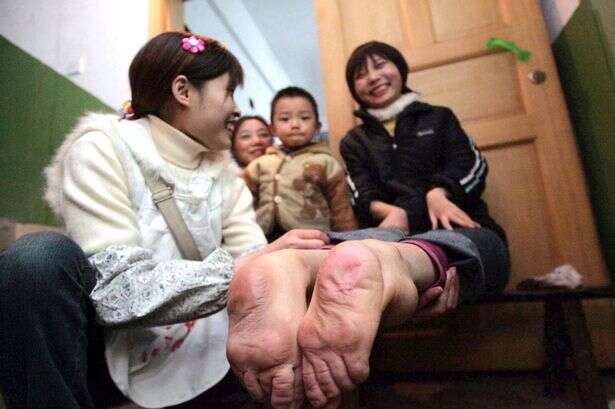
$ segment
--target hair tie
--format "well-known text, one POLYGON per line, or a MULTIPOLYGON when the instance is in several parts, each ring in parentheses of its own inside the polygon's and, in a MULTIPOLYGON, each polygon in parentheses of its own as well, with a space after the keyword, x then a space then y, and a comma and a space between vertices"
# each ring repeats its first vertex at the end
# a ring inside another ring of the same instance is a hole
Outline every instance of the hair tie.
POLYGON ((201 54, 205 50, 206 46, 204 39, 195 37, 194 35, 190 35, 183 38, 182 41, 181 47, 186 51, 193 54, 201 54))
POLYGON ((127 120, 137 119, 134 110, 132 106, 132 101, 130 100, 126 100, 122 105, 121 110, 120 110, 123 115, 122 114, 122 119, 129 119, 127 120))

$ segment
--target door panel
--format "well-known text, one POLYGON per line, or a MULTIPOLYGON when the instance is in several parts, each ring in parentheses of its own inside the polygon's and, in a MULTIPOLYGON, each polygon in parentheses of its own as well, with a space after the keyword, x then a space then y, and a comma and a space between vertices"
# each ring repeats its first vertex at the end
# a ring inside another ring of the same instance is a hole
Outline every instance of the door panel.
POLYGON ((361 26, 362 30, 347 29, 348 25, 342 26, 344 34, 345 44, 352 48, 376 36, 384 41, 396 46, 404 46, 404 21, 400 17, 398 12, 399 8, 399 4, 389 1, 379 2, 368 0, 358 0, 350 2, 346 1, 339 2, 340 12, 342 21, 353 22, 353 25, 361 26), (373 24, 373 21, 378 21, 378 24, 373 24), (382 27, 387 27, 387 30, 383 30, 382 27))
MULTIPOLYGON (((400 49, 410 65, 409 87, 418 92, 426 102, 451 107, 488 159, 491 168, 485 196, 494 216, 508 232, 513 266, 510 288, 531 275, 542 274, 563 263, 572 263, 583 275, 586 286, 607 284, 607 274, 599 249, 579 160, 543 20, 536 0, 341 0, 316 0, 316 9, 332 149, 338 154, 339 141, 357 121, 351 113, 356 107, 346 87, 344 69, 347 58, 356 46, 370 40, 384 41, 400 49), (531 50, 532 58, 526 63, 505 51, 487 49, 485 44, 490 37, 504 38, 531 50), (546 73, 546 82, 533 84, 528 77, 535 69, 546 73)), ((528 305, 478 307, 480 320, 495 324, 484 327, 489 330, 480 334, 458 330, 440 329, 461 345, 468 342, 478 347, 477 355, 483 357, 478 364, 462 357, 451 358, 449 369, 483 366, 489 368, 539 368, 541 332, 529 338, 525 332, 531 328, 539 328, 542 317, 541 309, 528 305), (528 346, 516 358, 503 358, 521 337, 528 346), (527 316, 530 321, 520 324, 519 316, 527 316), (485 341, 474 343, 476 336, 485 341)), ((591 304, 589 314, 599 316, 600 337, 612 336, 615 319, 611 302, 591 304)), ((596 352, 599 357, 608 353, 598 343, 596 352)), ((455 316, 461 323, 465 321, 463 311, 455 316)))
POLYGON ((490 173, 486 191, 484 197, 489 206, 491 213, 497 216, 499 222, 505 227, 510 244, 510 250, 512 262, 512 272, 509 288, 515 288, 517 284, 529 274, 536 274, 540 272, 549 271, 553 265, 554 255, 552 251, 553 245, 548 227, 541 223, 534 226, 528 225, 528 221, 547 220, 547 206, 544 200, 545 195, 540 170, 537 165, 537 154, 531 140, 524 143, 502 148, 485 150, 485 155, 490 165, 490 173), (506 180, 506 184, 502 183, 491 183, 495 180, 506 180), (533 234, 527 234, 529 229, 533 234))
POLYGON ((431 12, 431 18, 435 42, 439 42, 470 34, 475 31, 482 30, 490 26, 495 27, 503 25, 503 21, 497 0, 431 0, 427 2, 429 11, 431 12), (456 16, 453 19, 449 16, 456 16))
POLYGON ((512 55, 501 53, 487 55, 410 73, 409 80, 410 85, 419 92, 424 100, 436 105, 449 106, 463 123, 482 119, 507 116, 512 114, 525 113, 523 102, 518 82, 509 80, 516 76, 516 64, 512 55), (477 94, 482 95, 481 99, 476 99, 477 94))

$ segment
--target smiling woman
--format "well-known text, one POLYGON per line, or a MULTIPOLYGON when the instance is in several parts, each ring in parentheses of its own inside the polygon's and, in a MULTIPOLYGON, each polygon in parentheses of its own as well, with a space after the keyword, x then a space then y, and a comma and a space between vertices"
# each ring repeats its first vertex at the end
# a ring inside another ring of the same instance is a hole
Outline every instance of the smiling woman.
POLYGON ((382 108, 397 100, 400 95, 411 91, 406 85, 409 69, 406 62, 399 53, 394 52, 382 43, 370 42, 358 48, 347 63, 346 78, 351 93, 356 101, 360 101, 360 105, 365 105, 375 108, 382 108), (360 59, 365 49, 369 49, 370 53, 366 59, 360 59), (354 87, 349 86, 354 83, 354 87))
POLYGON ((268 147, 272 145, 273 138, 268 125, 264 118, 257 116, 243 116, 236 121, 233 134, 231 152, 240 167, 243 168, 248 165, 251 161, 263 155, 268 147))
POLYGON ((233 94, 235 86, 228 73, 226 73, 208 81, 199 89, 190 83, 185 76, 181 75, 175 78, 172 84, 172 91, 181 107, 185 108, 186 115, 181 116, 176 124, 185 134, 214 152, 230 148, 235 119, 238 115, 238 110, 233 98, 233 94))

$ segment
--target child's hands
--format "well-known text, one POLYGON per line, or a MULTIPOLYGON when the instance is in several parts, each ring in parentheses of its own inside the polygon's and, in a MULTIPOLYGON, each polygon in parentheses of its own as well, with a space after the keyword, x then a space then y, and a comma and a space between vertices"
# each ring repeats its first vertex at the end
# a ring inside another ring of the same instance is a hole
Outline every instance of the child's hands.
POLYGON ((268 247, 268 251, 275 251, 283 249, 318 249, 329 243, 329 238, 323 231, 312 229, 293 229, 282 236, 273 242, 268 247))
POLYGON ((465 212, 447 198, 445 189, 438 187, 429 191, 426 196, 427 207, 432 226, 432 229, 437 229, 439 224, 444 228, 448 230, 453 230, 452 223, 456 224, 463 227, 472 228, 480 227, 480 225, 469 217, 465 212))

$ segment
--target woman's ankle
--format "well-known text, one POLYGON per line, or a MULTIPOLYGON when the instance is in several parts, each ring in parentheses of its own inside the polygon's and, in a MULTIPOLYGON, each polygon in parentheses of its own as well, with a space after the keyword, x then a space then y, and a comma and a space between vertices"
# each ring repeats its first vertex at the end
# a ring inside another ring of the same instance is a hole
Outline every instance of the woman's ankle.
POLYGON ((440 276, 438 266, 433 260, 431 256, 423 247, 412 241, 405 241, 393 244, 399 251, 407 266, 404 271, 412 280, 420 293, 435 285, 440 281, 440 276))

